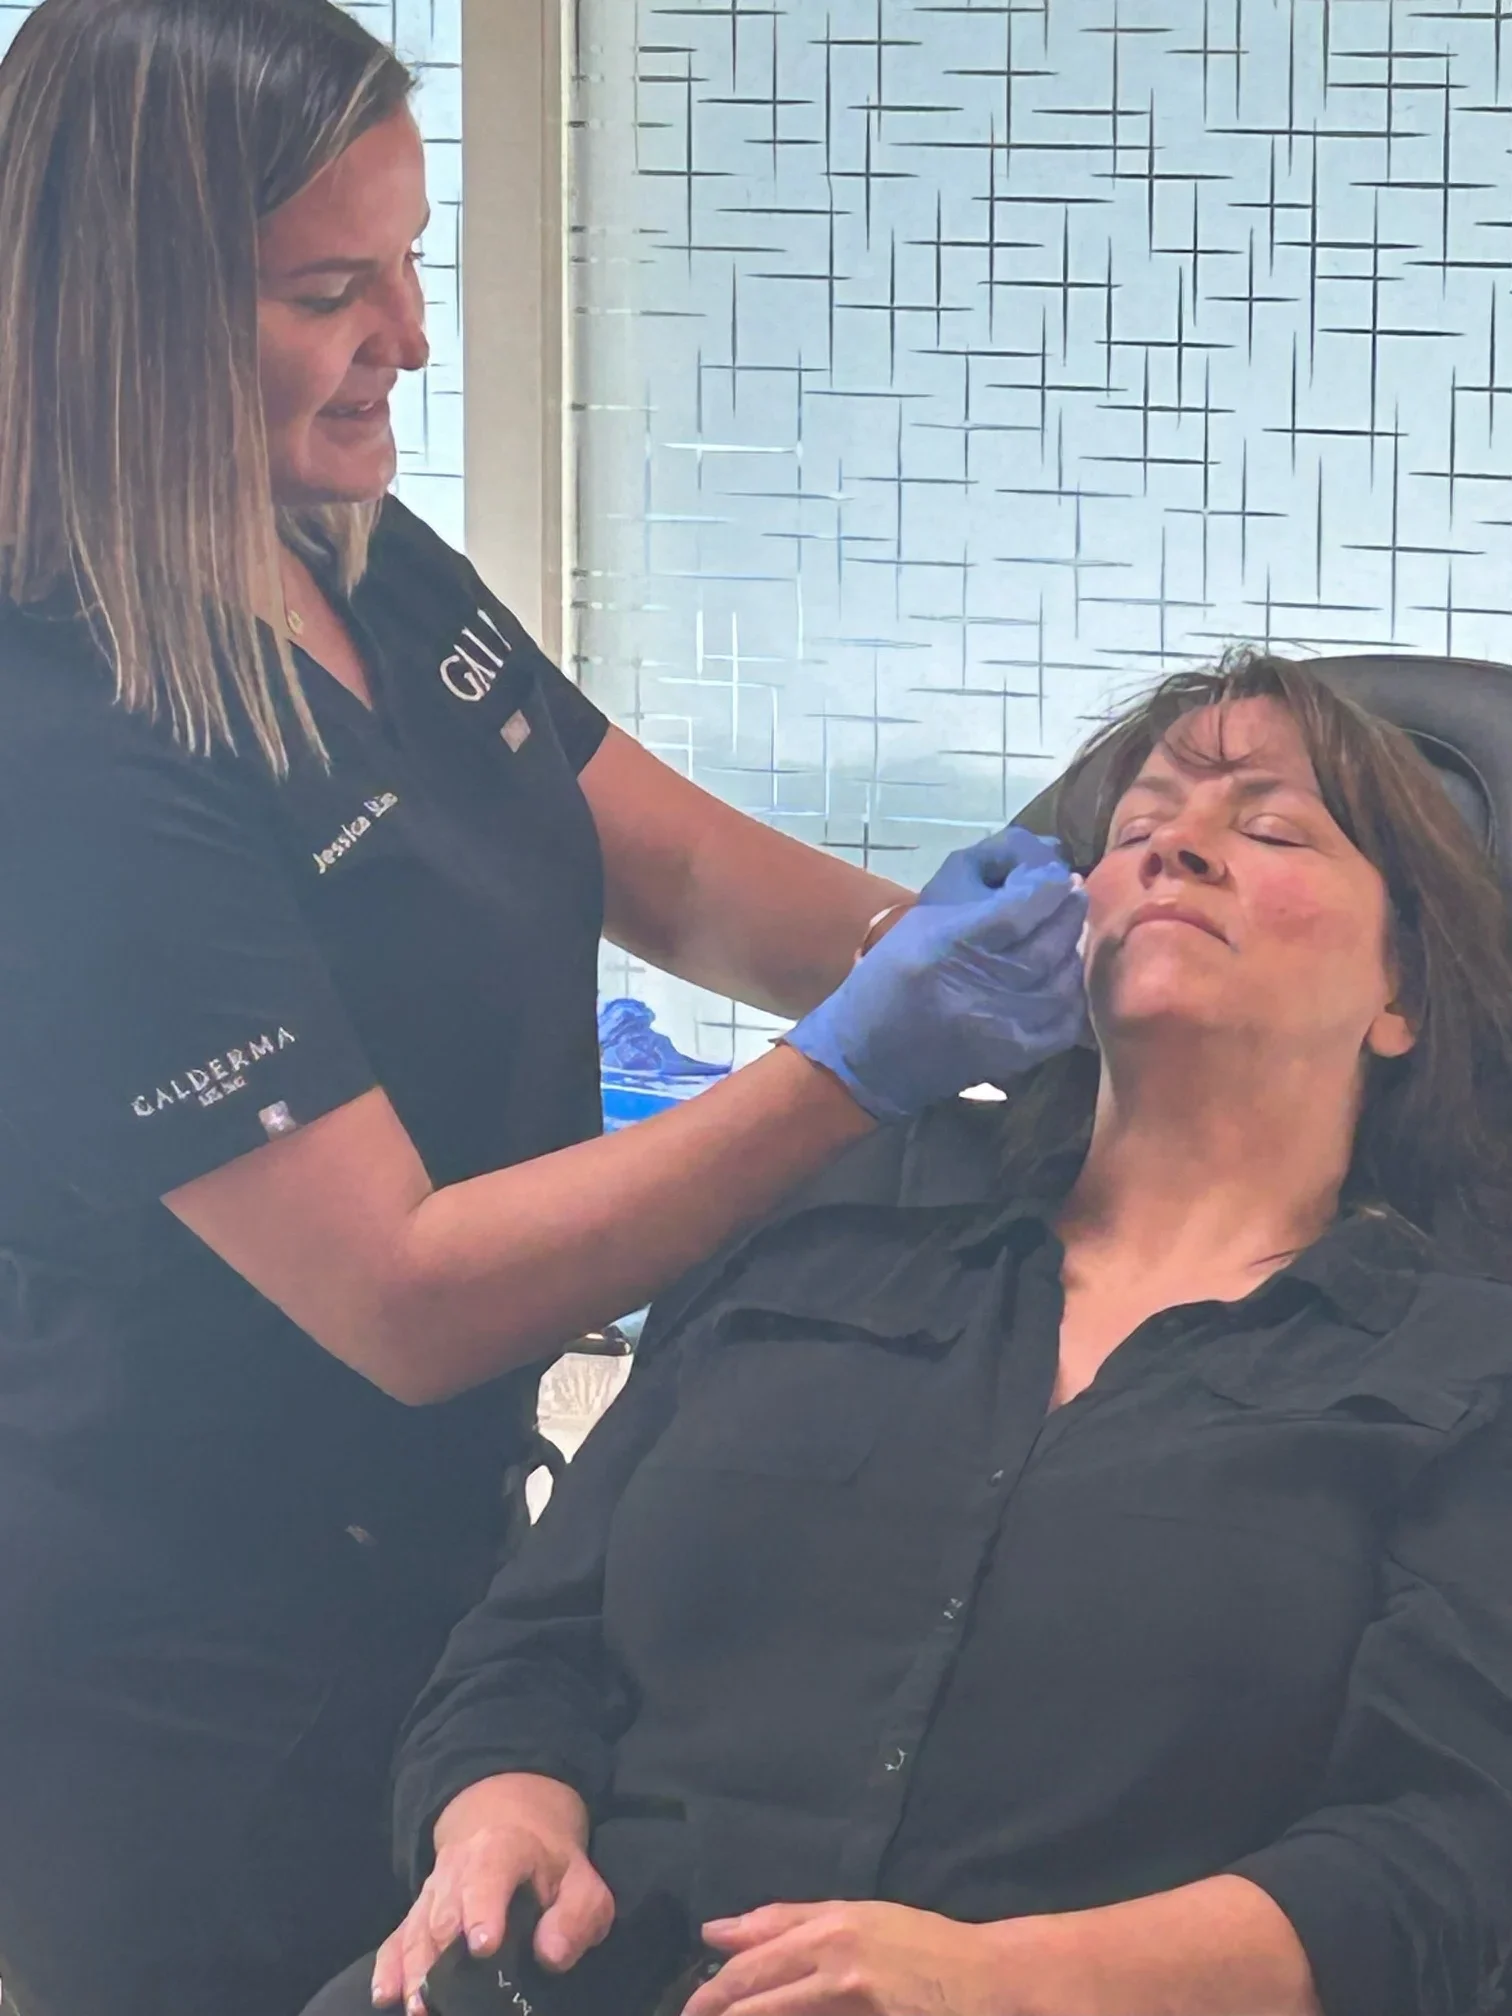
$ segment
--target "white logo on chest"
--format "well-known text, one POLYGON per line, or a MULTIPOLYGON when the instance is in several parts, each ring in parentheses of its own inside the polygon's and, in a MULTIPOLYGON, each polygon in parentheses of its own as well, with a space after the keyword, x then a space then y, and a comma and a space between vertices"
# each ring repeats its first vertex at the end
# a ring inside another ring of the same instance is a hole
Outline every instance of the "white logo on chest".
POLYGON ((475 619, 479 629, 465 628, 457 646, 439 667, 439 675, 448 692, 461 701, 475 703, 482 701, 492 689, 503 666, 514 647, 484 610, 480 608, 475 619), (491 634, 491 642, 478 634, 478 629, 491 634))

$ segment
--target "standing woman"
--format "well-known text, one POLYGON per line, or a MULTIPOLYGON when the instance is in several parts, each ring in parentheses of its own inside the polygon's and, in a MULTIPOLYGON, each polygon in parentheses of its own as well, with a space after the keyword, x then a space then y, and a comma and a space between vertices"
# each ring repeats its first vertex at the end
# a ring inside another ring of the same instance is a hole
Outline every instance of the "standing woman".
POLYGON ((1044 844, 1013 834, 957 858, 854 971, 852 951, 902 892, 742 819, 654 762, 555 672, 464 562, 394 500, 389 394, 427 359, 415 247, 428 218, 409 73, 331 0, 43 0, 0 65, 0 1896, 5 1998, 26 2016, 284 2016, 393 1922, 384 1791, 393 1732, 457 1617, 482 1591, 508 1523, 503 1479, 532 1420, 535 1366, 569 1336, 639 1304, 869 1126, 1064 1047, 1080 1028, 1079 895, 1044 844), (594 1010, 600 930, 659 966, 802 1021, 789 1042, 680 1112, 600 1140, 594 1010))

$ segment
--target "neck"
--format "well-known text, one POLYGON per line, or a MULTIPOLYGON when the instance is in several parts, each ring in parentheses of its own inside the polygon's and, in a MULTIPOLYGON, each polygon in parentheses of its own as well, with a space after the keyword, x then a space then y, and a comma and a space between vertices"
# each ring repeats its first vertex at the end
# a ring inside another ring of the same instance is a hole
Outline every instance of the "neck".
POLYGON ((289 607, 301 608, 300 597, 303 585, 299 562, 286 546, 278 547, 278 565, 276 577, 265 582, 253 613, 278 634, 286 629, 286 613, 289 607))
POLYGON ((1165 1035, 1105 1054, 1091 1146, 1059 1228, 1068 1247, 1118 1258, 1121 1270, 1163 1276, 1254 1272, 1256 1280, 1316 1240, 1334 1217, 1351 1154, 1358 1095, 1355 1077, 1314 1058, 1278 1058, 1227 1033, 1209 1038, 1182 1032, 1178 1042, 1165 1035))
POLYGON ((281 605, 277 613, 280 625, 286 622, 291 635, 302 638, 308 623, 328 606, 324 592, 306 562, 285 545, 279 551, 281 605))

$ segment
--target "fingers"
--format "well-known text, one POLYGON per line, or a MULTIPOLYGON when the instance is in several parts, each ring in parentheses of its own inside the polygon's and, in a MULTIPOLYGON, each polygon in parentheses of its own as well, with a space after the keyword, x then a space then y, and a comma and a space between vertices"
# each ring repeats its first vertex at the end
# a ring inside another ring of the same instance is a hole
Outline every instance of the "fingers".
POLYGON ((1080 885, 1058 861, 1014 869, 1000 888, 975 885, 937 890, 932 900, 923 901, 899 921, 888 942, 909 947, 930 964, 950 942, 972 941, 1005 950, 1024 941, 1053 917, 1064 915, 1078 919, 1073 942, 1085 918, 1087 899, 1080 885))
POLYGON ((754 2016, 779 2006, 775 1998, 784 1990, 794 1997, 786 2005, 796 2010, 807 2005, 801 1986, 812 1981, 818 1969, 819 1956, 813 1924, 808 1919, 739 1953, 710 1981, 704 1984, 687 2004, 683 2016, 726 2016, 726 2012, 740 2010, 743 2016, 754 2016))
POLYGON ((1047 868, 1061 861, 1056 845, 1018 828, 1010 828, 949 855, 925 886, 918 900, 926 907, 944 904, 975 902, 1003 885, 1015 871, 1047 868))
POLYGON ((390 2007, 402 2001, 404 1992, 401 1929, 392 1934, 380 1949, 376 1957, 372 1981, 372 1997, 375 2007, 382 2008, 390 2007))
POLYGON ((614 1900, 608 1888, 585 1854, 578 1854, 568 1863, 549 1909, 543 1915, 534 1940, 537 1955, 544 1964, 558 1971, 574 1966, 588 1949, 600 1943, 608 1933, 614 1920, 614 1900))
MULTIPOLYGON (((874 2000, 844 1992, 837 1993, 817 1972, 785 1985, 748 1995, 742 1994, 736 2002, 724 2005, 730 2016, 878 2016, 874 2000)), ((684 2016, 703 2016, 702 2007, 691 2002, 685 2007, 684 2016)))
POLYGON ((475 1955, 490 1955, 498 1951, 506 1932, 508 1904, 517 1886, 510 1883, 507 1874, 479 1863, 469 1863, 459 1883, 459 1907, 457 1913, 457 1929, 466 1939, 470 1951, 475 1955))
POLYGON ((1082 934, 1086 927, 1086 900, 1077 892, 1072 892, 1069 898, 1056 906, 1044 920, 1025 935, 1013 948, 1015 959, 1042 972, 1050 972, 1075 964, 1079 971, 1081 965, 1080 944, 1082 934))
POLYGON ((1077 948, 1086 920, 1087 898, 1064 878, 1057 883, 1040 883, 1028 892, 1021 889, 1015 876, 998 896, 982 904, 961 933, 961 941, 974 944, 995 957, 1009 955, 1027 971, 1044 974, 1077 959, 1077 948))
POLYGON ((1020 937, 1026 936, 1058 913, 1085 915, 1086 899, 1079 883, 1057 859, 1045 864, 1015 868, 995 896, 987 900, 991 912, 1020 937))
POLYGON ((1065 872, 1061 851, 1056 843, 1017 826, 1010 826, 963 851, 965 859, 973 863, 985 887, 993 888, 1001 886, 1013 872, 1039 869, 1053 865, 1065 872))
POLYGON ((431 1875, 402 1925, 380 1950, 373 1975, 373 1998, 380 2008, 402 2002, 410 2016, 423 2016, 423 1981, 441 1955, 462 1937, 474 1954, 496 1952, 505 1934, 508 1901, 529 1874, 533 1858, 528 1841, 481 1836, 442 1851, 431 1875))
POLYGON ((757 1909, 735 1918, 708 1921, 702 1928, 702 1939, 716 1951, 736 1953, 767 1942, 812 1920, 830 1907, 824 1904, 806 1903, 779 1903, 757 1909))
POLYGON ((445 1946, 437 1944, 430 1924, 432 1899, 423 1891, 409 1915, 378 1951, 372 1979, 372 1999, 376 2007, 386 2008, 401 2004, 414 2016, 424 2010, 421 1983, 445 1946))
POLYGON ((424 2016, 423 1982, 431 1967, 452 1940, 440 1942, 430 1928, 429 1901, 422 1892, 422 1898, 406 1920, 400 1934, 403 2002, 408 2016, 424 2016))

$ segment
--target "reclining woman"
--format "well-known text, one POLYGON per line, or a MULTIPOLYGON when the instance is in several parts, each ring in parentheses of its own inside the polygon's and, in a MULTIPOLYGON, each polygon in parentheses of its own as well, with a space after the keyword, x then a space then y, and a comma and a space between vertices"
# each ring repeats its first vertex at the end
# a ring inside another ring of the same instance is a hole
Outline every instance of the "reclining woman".
MULTIPOLYGON (((1501 892, 1456 809, 1412 744, 1288 662, 1241 653, 1216 673, 1179 675, 1098 739, 1109 777, 1088 881, 1090 1044, 1040 1068, 1005 1107, 939 1107, 906 1132, 882 1133, 655 1312, 629 1389, 589 1441, 531 1540, 458 1633, 411 1722, 397 1774, 398 1837, 418 1902, 376 1960, 371 1999, 413 2005, 433 1959, 459 1938, 492 1953, 519 1884, 546 1905, 534 1951, 557 1970, 609 1939, 561 1990, 603 1975, 647 1896, 670 1892, 724 1967, 693 1992, 686 2016, 1457 2016, 1491 2008, 1512 1954, 1512 1292, 1444 1253, 1436 1217, 1499 1234, 1506 1220, 1512 1079, 1512 960, 1501 892)), ((368 1968, 328 1987, 310 2016, 367 2006, 368 1968)))

